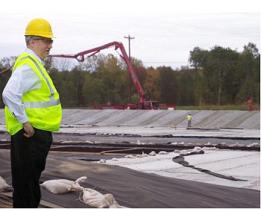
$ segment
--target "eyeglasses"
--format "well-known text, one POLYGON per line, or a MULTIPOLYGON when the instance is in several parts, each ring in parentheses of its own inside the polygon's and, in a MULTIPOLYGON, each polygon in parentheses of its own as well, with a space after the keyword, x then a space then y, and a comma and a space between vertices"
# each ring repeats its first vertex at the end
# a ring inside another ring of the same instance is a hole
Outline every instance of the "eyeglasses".
POLYGON ((35 38, 32 40, 40 40, 44 42, 46 44, 52 44, 53 42, 53 40, 48 38, 35 38))

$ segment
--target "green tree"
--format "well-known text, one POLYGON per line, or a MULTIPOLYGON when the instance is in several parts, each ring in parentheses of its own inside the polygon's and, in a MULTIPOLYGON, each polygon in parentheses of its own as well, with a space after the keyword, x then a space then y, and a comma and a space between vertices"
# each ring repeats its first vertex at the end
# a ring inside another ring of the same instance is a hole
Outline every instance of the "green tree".
POLYGON ((154 68, 151 67, 146 70, 146 74, 144 83, 143 88, 144 86, 145 93, 150 99, 158 101, 160 100, 160 92, 159 83, 160 75, 159 70, 154 69, 154 68))
POLYGON ((178 71, 174 71, 174 75, 176 79, 176 86, 177 84, 176 90, 177 94, 176 99, 176 103, 179 105, 195 105, 195 97, 194 93, 195 89, 195 82, 194 77, 195 79, 194 73, 196 73, 196 70, 195 72, 189 68, 178 71))
MULTIPOLYGON (((239 56, 238 52, 234 51, 229 48, 223 48, 219 46, 215 46, 214 48, 209 51, 203 50, 199 48, 195 48, 190 54, 190 61, 192 65, 197 70, 195 71, 203 70, 203 80, 197 85, 196 89, 200 89, 204 90, 204 102, 211 104, 219 104, 234 103, 238 88, 239 83, 234 75, 237 73, 239 56)), ((197 72, 196 76, 202 78, 201 72, 197 72)), ((202 95, 198 91, 197 95, 198 94, 202 95)))
MULTIPOLYGON (((208 79, 208 87, 212 90, 211 93, 214 97, 213 96, 211 102, 219 105, 232 102, 236 94, 236 90, 234 87, 235 81, 233 74, 236 73, 237 66, 238 60, 238 53, 230 48, 223 48, 216 45, 209 53, 206 64, 205 71, 206 76, 208 79)), ((211 94, 207 96, 211 98, 211 94)))
POLYGON ((243 102, 247 101, 246 100, 249 96, 253 97, 253 98, 255 102, 259 103, 260 99, 260 55, 258 50, 255 44, 251 43, 247 44, 249 45, 244 46, 244 50, 243 51, 240 55, 239 66, 239 74, 238 79, 240 83, 240 87, 237 96, 238 101, 243 102))
POLYGON ((159 70, 160 76, 159 80, 160 90, 160 102, 165 103, 176 103, 177 93, 177 84, 175 74, 171 67, 167 67, 163 66, 164 67, 158 67, 157 69, 159 70))

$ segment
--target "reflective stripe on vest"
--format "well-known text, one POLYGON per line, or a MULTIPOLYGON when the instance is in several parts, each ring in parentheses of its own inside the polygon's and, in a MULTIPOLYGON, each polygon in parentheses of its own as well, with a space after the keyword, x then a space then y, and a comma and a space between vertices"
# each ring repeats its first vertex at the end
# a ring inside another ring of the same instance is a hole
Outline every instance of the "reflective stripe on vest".
POLYGON ((45 102, 25 102, 23 103, 25 108, 43 108, 53 106, 60 104, 60 100, 58 98, 57 100, 53 98, 54 92, 54 91, 44 73, 42 72, 41 68, 37 62, 30 56, 26 56, 20 59, 23 60, 28 58, 34 63, 38 70, 41 74, 45 80, 47 84, 51 94, 50 100, 45 102))
POLYGON ((52 97, 51 97, 50 101, 42 102, 24 102, 24 107, 27 108, 43 108, 53 106, 60 104, 60 99, 57 99, 57 100, 52 97))
POLYGON ((33 61, 33 62, 37 68, 38 70, 41 74, 45 80, 49 88, 51 95, 52 97, 54 95, 54 91, 49 82, 49 81, 44 74, 41 69, 38 63, 30 56, 26 56, 26 57, 21 58, 21 60, 28 58, 32 61, 33 61))

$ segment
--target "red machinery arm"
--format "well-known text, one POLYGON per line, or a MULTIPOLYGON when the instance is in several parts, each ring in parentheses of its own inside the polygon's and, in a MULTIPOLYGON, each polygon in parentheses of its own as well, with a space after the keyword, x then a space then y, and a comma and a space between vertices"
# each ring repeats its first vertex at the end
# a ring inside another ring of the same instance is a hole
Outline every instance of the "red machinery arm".
POLYGON ((77 61, 82 62, 85 60, 84 56, 87 55, 87 57, 90 57, 94 55, 104 49, 108 48, 112 46, 115 46, 115 50, 120 49, 121 53, 121 57, 125 62, 132 81, 139 95, 139 104, 144 105, 145 98, 144 97, 144 91, 138 79, 133 67, 131 63, 124 47, 122 43, 118 42, 110 42, 110 43, 94 48, 84 51, 78 53, 73 55, 63 55, 65 54, 50 55, 50 57, 72 58, 75 58, 77 61))

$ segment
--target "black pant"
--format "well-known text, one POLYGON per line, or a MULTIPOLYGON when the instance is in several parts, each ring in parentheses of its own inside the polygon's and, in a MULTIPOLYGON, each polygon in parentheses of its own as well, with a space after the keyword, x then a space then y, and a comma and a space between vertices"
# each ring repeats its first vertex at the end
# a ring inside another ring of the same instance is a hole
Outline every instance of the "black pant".
POLYGON ((40 202, 41 197, 41 193, 39 184, 39 180, 42 172, 45 168, 46 160, 50 147, 52 143, 52 134, 51 132, 35 129, 35 133, 32 137, 28 138, 23 135, 25 131, 21 130, 17 133, 11 137, 11 165, 12 175, 13 197, 13 207, 28 208, 37 208, 40 202))

